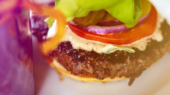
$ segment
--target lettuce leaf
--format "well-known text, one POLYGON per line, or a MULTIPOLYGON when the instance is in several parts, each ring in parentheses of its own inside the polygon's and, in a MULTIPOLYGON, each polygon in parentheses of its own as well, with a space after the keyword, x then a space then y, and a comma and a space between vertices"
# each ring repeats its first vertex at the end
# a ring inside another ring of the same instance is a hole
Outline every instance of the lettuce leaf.
POLYGON ((46 22, 49 28, 52 27, 53 23, 55 19, 51 17, 49 17, 45 19, 44 22, 46 22))
POLYGON ((107 55, 108 54, 112 53, 118 50, 122 51, 126 51, 130 53, 135 53, 135 50, 131 48, 119 46, 116 46, 109 44, 107 45, 103 48, 107 55))
POLYGON ((111 15, 119 20, 124 23, 129 28, 134 27, 138 21, 142 13, 142 8, 140 0, 61 0, 57 3, 56 7, 62 11, 66 16, 67 17, 67 21, 71 21, 72 20, 76 17, 81 17, 85 16, 91 11, 95 11, 103 9, 110 13, 111 15))
POLYGON ((115 5, 111 7, 106 9, 112 16, 116 18, 120 21, 124 22, 127 27, 130 28, 136 25, 142 13, 142 6, 140 0, 124 0, 118 4, 115 5))

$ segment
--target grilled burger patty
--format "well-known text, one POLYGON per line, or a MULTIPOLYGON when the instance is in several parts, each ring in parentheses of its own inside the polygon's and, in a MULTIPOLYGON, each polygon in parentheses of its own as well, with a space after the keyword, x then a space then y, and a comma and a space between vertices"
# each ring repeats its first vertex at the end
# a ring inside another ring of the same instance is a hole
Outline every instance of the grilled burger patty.
POLYGON ((117 51, 113 53, 109 54, 101 54, 97 53, 94 51, 88 51, 80 49, 74 49, 69 41, 63 42, 54 50, 51 52, 51 56, 55 58, 64 68, 72 73, 72 74, 81 76, 82 77, 94 77, 98 79, 110 78, 121 77, 123 76, 131 78, 135 78, 139 76, 142 72, 154 63, 164 55, 168 48, 169 42, 170 44, 170 40, 169 38, 170 32, 166 31, 163 30, 163 36, 164 40, 162 42, 158 42, 153 40, 150 40, 147 47, 145 51, 139 51, 138 49, 134 48, 135 49, 135 53, 129 53, 125 51, 117 51))
MULTIPOLYGON (((163 31, 162 33, 163 35, 164 40, 162 42, 158 42, 154 40, 150 40, 145 51, 139 51, 138 49, 134 48, 135 49, 135 53, 129 53, 125 51, 117 51, 113 53, 109 54, 99 54, 94 51, 88 51, 80 49, 74 49, 69 41, 63 42, 54 50, 51 52, 51 56, 55 58, 64 68, 72 73, 72 74, 77 75, 84 77, 93 77, 99 79, 109 78, 120 77, 124 76, 128 78, 131 78, 130 85, 136 77, 137 77, 146 69, 163 56, 167 50, 170 42, 170 38, 168 36, 170 33, 166 30, 162 30, 163 28, 168 26, 165 22, 161 30, 163 31)), ((30 20, 31 22, 31 30, 34 35, 38 38, 39 42, 41 42, 44 40, 46 40, 46 36, 48 31, 49 30, 47 25, 44 21, 44 17, 36 15, 35 16, 33 15, 30 20)))

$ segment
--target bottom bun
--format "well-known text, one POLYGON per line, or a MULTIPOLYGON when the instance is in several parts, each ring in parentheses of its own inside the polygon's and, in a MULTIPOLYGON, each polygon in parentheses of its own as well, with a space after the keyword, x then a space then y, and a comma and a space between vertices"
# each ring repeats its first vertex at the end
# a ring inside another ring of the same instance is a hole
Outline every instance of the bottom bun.
POLYGON ((71 72, 66 70, 63 66, 54 59, 53 60, 52 64, 51 64, 54 69, 60 74, 67 77, 80 81, 87 82, 96 82, 94 81, 99 82, 103 82, 116 81, 126 79, 126 77, 116 77, 112 79, 108 78, 104 78, 103 80, 100 80, 96 78, 92 77, 83 77, 76 75, 71 74, 71 72))

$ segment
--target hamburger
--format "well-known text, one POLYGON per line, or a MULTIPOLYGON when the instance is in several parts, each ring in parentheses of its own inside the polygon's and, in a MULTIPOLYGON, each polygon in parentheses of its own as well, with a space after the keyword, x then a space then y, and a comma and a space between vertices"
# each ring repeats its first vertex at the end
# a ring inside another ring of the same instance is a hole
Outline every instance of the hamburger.
MULTIPOLYGON (((86 82, 93 81, 107 82, 109 81, 120 80, 130 78, 129 85, 131 85, 135 79, 141 75, 144 70, 145 70, 162 57, 168 49, 170 42, 168 37, 169 33, 166 31, 161 31, 161 24, 164 20, 151 3, 147 0, 111 0, 105 0, 101 1, 97 0, 90 1, 90 3, 87 3, 87 0, 62 0, 58 1, 55 1, 55 5, 54 3, 49 4, 50 6, 54 6, 62 12, 66 16, 67 20, 67 24, 65 28, 65 33, 57 46, 46 55, 44 57, 53 68, 62 75, 70 77, 77 80, 86 82)), ((32 32, 38 39, 40 44, 44 41, 49 40, 52 36, 50 35, 53 31, 55 35, 56 26, 57 22, 54 18, 50 17, 43 17, 39 15, 33 14, 31 17, 31 28, 32 32)), ((44 52, 42 48, 39 44, 40 52, 44 52)), ((54 43, 50 43, 51 45, 54 43)))

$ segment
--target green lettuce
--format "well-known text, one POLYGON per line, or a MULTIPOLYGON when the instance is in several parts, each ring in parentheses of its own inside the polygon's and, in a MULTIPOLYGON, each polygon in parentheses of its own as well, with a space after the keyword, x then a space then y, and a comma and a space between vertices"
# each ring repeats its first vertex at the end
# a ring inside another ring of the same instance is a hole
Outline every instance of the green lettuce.
POLYGON ((95 11, 103 9, 110 13, 111 15, 120 21, 124 23, 129 28, 134 27, 138 21, 142 13, 142 6, 140 0, 59 0, 59 2, 57 2, 56 7, 62 11, 66 16, 67 17, 67 21, 71 21, 72 20, 76 17, 81 17, 85 16, 91 11, 95 11))
POLYGON ((121 50, 126 51, 130 53, 135 53, 135 50, 131 48, 120 46, 116 46, 109 44, 107 45, 103 48, 105 52, 105 53, 109 54, 114 52, 118 50, 121 50))
POLYGON ((53 23, 55 19, 51 17, 49 17, 44 20, 47 24, 49 26, 47 27, 52 27, 53 23))

